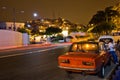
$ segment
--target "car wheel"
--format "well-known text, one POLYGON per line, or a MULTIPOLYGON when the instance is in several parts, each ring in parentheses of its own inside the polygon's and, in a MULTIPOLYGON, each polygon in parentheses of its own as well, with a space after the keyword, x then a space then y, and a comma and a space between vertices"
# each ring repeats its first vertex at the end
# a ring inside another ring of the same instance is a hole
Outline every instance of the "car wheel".
POLYGON ((98 74, 98 75, 100 78, 104 78, 105 74, 105 67, 103 66, 101 66, 101 68, 98 74))

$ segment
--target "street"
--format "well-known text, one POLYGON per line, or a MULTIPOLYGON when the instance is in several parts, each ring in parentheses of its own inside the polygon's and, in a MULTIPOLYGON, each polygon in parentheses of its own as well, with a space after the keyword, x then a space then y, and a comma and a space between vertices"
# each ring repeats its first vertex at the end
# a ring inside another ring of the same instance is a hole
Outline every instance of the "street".
MULTIPOLYGON (((88 75, 84 76, 79 73, 73 73, 68 76, 66 72, 65 71, 58 68, 57 59, 58 56, 68 51, 68 45, 58 45, 60 46, 55 45, 57 46, 46 47, 32 46, 28 48, 29 47, 21 48, 13 50, 0 51, 0 80, 91 80, 104 80, 95 75, 88 75)), ((106 67, 105 72, 107 78, 109 74, 112 69, 115 65, 113 65, 109 67, 106 67)))

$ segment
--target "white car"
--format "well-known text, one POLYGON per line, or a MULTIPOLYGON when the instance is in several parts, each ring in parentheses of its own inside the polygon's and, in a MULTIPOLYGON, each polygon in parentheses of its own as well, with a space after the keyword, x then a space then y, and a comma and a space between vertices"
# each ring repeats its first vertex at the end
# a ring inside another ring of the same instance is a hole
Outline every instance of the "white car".
POLYGON ((98 42, 106 42, 104 43, 108 44, 110 40, 111 41, 114 43, 115 43, 115 41, 113 37, 109 35, 102 35, 104 36, 100 36, 98 40, 98 42))
POLYGON ((104 36, 100 36, 98 40, 99 44, 100 42, 102 49, 103 47, 105 51, 106 49, 107 51, 108 43, 112 41, 114 44, 115 46, 115 41, 113 37, 109 35, 102 35, 104 36), (102 45, 101 43, 102 41, 102 45))

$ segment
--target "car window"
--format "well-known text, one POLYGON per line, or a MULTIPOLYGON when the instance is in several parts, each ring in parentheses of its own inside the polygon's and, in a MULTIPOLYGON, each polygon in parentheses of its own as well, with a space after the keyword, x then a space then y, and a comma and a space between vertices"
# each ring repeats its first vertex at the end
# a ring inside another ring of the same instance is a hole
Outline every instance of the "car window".
POLYGON ((101 42, 105 42, 103 43, 108 44, 111 40, 113 43, 113 39, 109 38, 102 38, 98 41, 101 42))
POLYGON ((98 50, 98 45, 96 44, 83 44, 82 47, 83 50, 86 51, 94 51, 98 50))
POLYGON ((73 44, 71 48, 71 51, 74 52, 88 52, 95 51, 95 52, 99 50, 97 49, 99 49, 97 44, 91 43, 84 43, 82 44, 73 44))
POLYGON ((77 48, 78 45, 77 44, 73 44, 71 48, 71 51, 76 52, 78 47, 77 48))

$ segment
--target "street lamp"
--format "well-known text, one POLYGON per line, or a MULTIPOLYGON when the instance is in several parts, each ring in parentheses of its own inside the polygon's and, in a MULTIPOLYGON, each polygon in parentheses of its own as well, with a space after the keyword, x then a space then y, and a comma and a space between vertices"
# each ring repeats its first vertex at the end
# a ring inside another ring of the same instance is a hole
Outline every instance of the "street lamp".
POLYGON ((39 15, 37 13, 33 13, 33 16, 36 17, 39 15))
POLYGON ((38 17, 38 13, 34 12, 36 13, 33 13, 34 20, 35 19, 39 18, 38 17))

